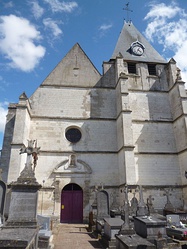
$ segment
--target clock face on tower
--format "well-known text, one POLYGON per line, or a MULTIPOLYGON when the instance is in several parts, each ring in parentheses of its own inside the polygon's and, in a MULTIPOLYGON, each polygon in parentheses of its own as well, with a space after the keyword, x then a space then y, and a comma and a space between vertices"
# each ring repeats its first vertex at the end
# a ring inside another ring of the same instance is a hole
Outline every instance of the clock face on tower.
POLYGON ((141 56, 144 52, 145 47, 144 46, 143 44, 138 41, 134 42, 133 42, 130 47, 131 51, 131 53, 137 56, 141 56))

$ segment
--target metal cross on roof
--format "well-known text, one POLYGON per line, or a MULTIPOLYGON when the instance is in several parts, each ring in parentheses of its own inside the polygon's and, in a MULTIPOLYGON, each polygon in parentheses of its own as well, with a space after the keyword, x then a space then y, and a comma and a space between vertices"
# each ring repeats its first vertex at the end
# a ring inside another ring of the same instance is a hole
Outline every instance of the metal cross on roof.
POLYGON ((126 7, 122 9, 126 11, 127 18, 127 22, 132 20, 129 19, 129 12, 133 12, 133 10, 129 9, 129 1, 126 5, 126 7))

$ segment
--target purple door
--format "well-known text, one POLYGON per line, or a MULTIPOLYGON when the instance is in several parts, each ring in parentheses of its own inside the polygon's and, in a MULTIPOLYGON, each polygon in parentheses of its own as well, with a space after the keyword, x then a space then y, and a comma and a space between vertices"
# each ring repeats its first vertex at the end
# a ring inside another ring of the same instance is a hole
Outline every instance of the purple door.
POLYGON ((83 221, 83 192, 81 188, 76 184, 67 184, 62 191, 61 198, 61 223, 82 223, 83 221))

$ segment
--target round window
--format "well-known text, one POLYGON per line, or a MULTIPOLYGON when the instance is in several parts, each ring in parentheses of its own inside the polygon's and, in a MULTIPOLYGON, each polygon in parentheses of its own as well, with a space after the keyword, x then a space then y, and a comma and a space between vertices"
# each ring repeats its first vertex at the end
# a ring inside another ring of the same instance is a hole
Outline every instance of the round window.
POLYGON ((70 128, 66 131, 65 135, 67 140, 73 143, 75 143, 79 141, 80 141, 80 140, 82 136, 82 135, 79 129, 75 128, 70 128))

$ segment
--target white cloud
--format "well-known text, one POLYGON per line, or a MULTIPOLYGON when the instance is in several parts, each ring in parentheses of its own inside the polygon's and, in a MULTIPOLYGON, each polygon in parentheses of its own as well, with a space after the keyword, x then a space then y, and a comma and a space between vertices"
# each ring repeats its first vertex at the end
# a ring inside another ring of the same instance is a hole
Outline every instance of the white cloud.
POLYGON ((51 18, 47 18, 43 20, 43 23, 47 29, 48 27, 52 32, 52 33, 55 38, 62 34, 62 32, 60 28, 58 26, 57 22, 53 20, 51 18))
POLYGON ((0 132, 4 132, 5 125, 6 121, 7 109, 8 103, 6 102, 2 102, 4 103, 0 103, 0 132))
POLYGON ((33 14, 36 19, 40 18, 43 14, 44 13, 44 9, 39 5, 37 1, 30 1, 32 2, 28 2, 32 5, 32 9, 31 9, 33 14))
POLYGON ((0 16, 0 52, 10 61, 9 65, 10 67, 19 69, 26 72, 33 70, 45 53, 45 48, 40 45, 35 45, 34 41, 37 42, 41 39, 40 32, 36 30, 36 29, 27 19, 15 16, 16 15, 10 15, 8 16, 0 16))
POLYGON ((106 25, 108 24, 104 24, 100 26, 99 30, 105 31, 111 28, 113 26, 110 24, 106 25))
POLYGON ((104 36, 105 35, 107 34, 105 33, 109 32, 107 31, 111 29, 113 25, 111 24, 103 24, 99 27, 98 31, 99 29, 99 36, 100 38, 104 36))
POLYGON ((146 16, 145 19, 149 19, 150 18, 159 20, 161 17, 161 19, 166 18, 172 18, 177 15, 176 14, 181 12, 181 9, 173 2, 172 1, 171 5, 166 5, 165 3, 155 4, 150 4, 151 9, 146 16))
POLYGON ((144 19, 149 22, 145 31, 146 37, 151 41, 157 40, 159 44, 163 45, 163 51, 166 52, 168 51, 173 52, 173 56, 176 61, 178 66, 182 71, 182 76, 184 81, 187 82, 187 66, 186 62, 187 54, 187 14, 184 10, 177 6, 175 2, 171 2, 171 4, 167 5, 164 3, 150 5, 150 10, 144 19))
POLYGON ((58 0, 45 0, 43 1, 47 3, 51 6, 52 12, 66 12, 71 13, 74 9, 78 7, 78 5, 75 1, 71 2, 61 2, 58 0))

